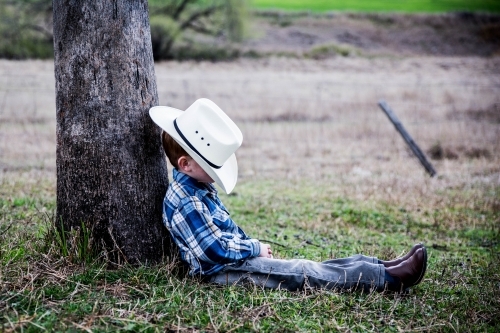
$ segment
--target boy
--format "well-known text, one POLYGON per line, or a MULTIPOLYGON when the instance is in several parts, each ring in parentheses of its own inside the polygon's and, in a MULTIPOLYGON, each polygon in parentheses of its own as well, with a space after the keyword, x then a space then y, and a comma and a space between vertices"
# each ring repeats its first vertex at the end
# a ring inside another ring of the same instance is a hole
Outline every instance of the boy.
POLYGON ((263 287, 293 291, 314 288, 353 290, 357 289, 382 291, 386 289, 400 291, 417 284, 422 280, 426 269, 427 253, 422 244, 415 245, 404 257, 390 261, 381 261, 376 258, 361 255, 319 262, 301 259, 286 260, 273 258, 271 247, 246 235, 233 221, 217 195, 217 191, 212 183, 217 183, 228 195, 233 189, 237 180, 237 162, 234 153, 242 144, 242 133, 233 121, 214 103, 207 99, 198 99, 185 111, 163 106, 150 108, 150 115, 154 122, 163 129, 162 141, 165 152, 173 167, 173 180, 170 184, 164 200, 164 223, 180 250, 181 259, 190 266, 189 274, 217 284, 233 284, 252 283, 263 287))

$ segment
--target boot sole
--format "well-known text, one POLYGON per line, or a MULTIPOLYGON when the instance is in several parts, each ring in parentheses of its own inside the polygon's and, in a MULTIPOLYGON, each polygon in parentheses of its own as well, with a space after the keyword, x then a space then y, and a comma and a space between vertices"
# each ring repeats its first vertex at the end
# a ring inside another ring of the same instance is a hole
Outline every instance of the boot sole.
POLYGON ((415 285, 419 284, 422 280, 425 274, 427 266, 427 251, 424 245, 422 248, 423 249, 424 257, 424 264, 421 273, 419 277, 415 282, 413 285, 415 285))
POLYGON ((420 283, 422 280, 425 274, 427 266, 427 251, 424 245, 421 249, 422 249, 424 255, 423 262, 424 260, 423 266, 418 279, 412 284, 409 286, 405 286, 403 285, 404 288, 402 292, 404 293, 408 293, 410 288, 420 283))

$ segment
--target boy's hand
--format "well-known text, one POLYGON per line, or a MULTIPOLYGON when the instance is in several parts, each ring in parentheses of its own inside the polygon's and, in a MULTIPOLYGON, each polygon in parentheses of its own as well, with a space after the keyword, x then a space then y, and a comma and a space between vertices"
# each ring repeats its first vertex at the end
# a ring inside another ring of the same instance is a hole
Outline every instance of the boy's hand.
POLYGON ((262 257, 273 258, 272 252, 271 248, 269 244, 261 243, 260 244, 260 252, 259 257, 262 257))

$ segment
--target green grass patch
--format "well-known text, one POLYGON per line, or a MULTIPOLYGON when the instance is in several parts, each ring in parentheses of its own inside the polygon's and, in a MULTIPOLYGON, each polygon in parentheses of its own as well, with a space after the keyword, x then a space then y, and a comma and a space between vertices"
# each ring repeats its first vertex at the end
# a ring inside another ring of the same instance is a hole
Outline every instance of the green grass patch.
POLYGON ((329 58, 333 56, 337 56, 348 57, 354 55, 358 55, 362 53, 351 46, 346 45, 330 44, 323 44, 314 47, 304 54, 305 58, 310 58, 318 60, 319 59, 324 59, 329 58))
POLYGON ((277 9, 299 11, 313 11, 317 12, 334 11, 350 11, 373 12, 390 12, 394 11, 403 12, 438 12, 461 11, 471 11, 500 12, 500 2, 493 0, 477 0, 473 1, 461 0, 387 0, 383 1, 363 0, 346 0, 342 1, 320 0, 304 1, 306 0, 253 0, 252 3, 255 8, 260 9, 277 9))
POLYGON ((495 332, 500 329, 499 313, 500 277, 499 212, 487 203, 497 199, 498 190, 478 196, 465 191, 445 192, 442 197, 453 198, 453 205, 445 209, 429 203, 415 211, 381 202, 363 202, 350 198, 340 197, 325 185, 266 181, 254 181, 239 184, 234 194, 221 196, 233 218, 250 235, 270 242, 277 256, 285 258, 299 257, 320 260, 362 253, 388 259, 400 255, 416 242, 423 241, 428 246, 429 258, 428 272, 423 282, 406 295, 377 293, 353 293, 315 290, 297 293, 248 287, 211 286, 185 277, 173 262, 155 266, 107 268, 105 263, 63 256, 46 220, 55 206, 55 199, 45 191, 28 190, 34 195, 20 195, 15 188, 2 188, 0 200, 0 287, 0 329, 7 331, 84 331, 103 332, 212 331, 255 332, 337 331, 363 332, 384 331, 462 331, 495 332))

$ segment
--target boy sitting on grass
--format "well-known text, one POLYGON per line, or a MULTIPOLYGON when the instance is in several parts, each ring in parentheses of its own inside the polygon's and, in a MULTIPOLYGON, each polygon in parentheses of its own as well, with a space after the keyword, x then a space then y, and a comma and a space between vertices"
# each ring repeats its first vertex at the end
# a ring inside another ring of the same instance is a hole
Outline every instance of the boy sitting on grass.
POLYGON ((267 288, 295 291, 311 288, 354 290, 400 291, 420 283, 426 270, 427 256, 425 247, 418 243, 404 257, 389 261, 381 261, 376 258, 360 255, 318 262, 302 259, 287 260, 274 258, 270 246, 246 235, 235 223, 219 198, 214 182, 229 194, 236 184, 238 169, 234 153, 242 144, 242 133, 233 121, 214 103, 207 99, 198 99, 185 111, 163 106, 150 108, 150 115, 154 122, 163 129, 162 142, 166 154, 173 167, 173 179, 168 188, 164 201, 163 221, 180 251, 181 259, 189 265, 189 275, 202 277, 204 281, 220 284, 237 284, 250 283, 267 288))

